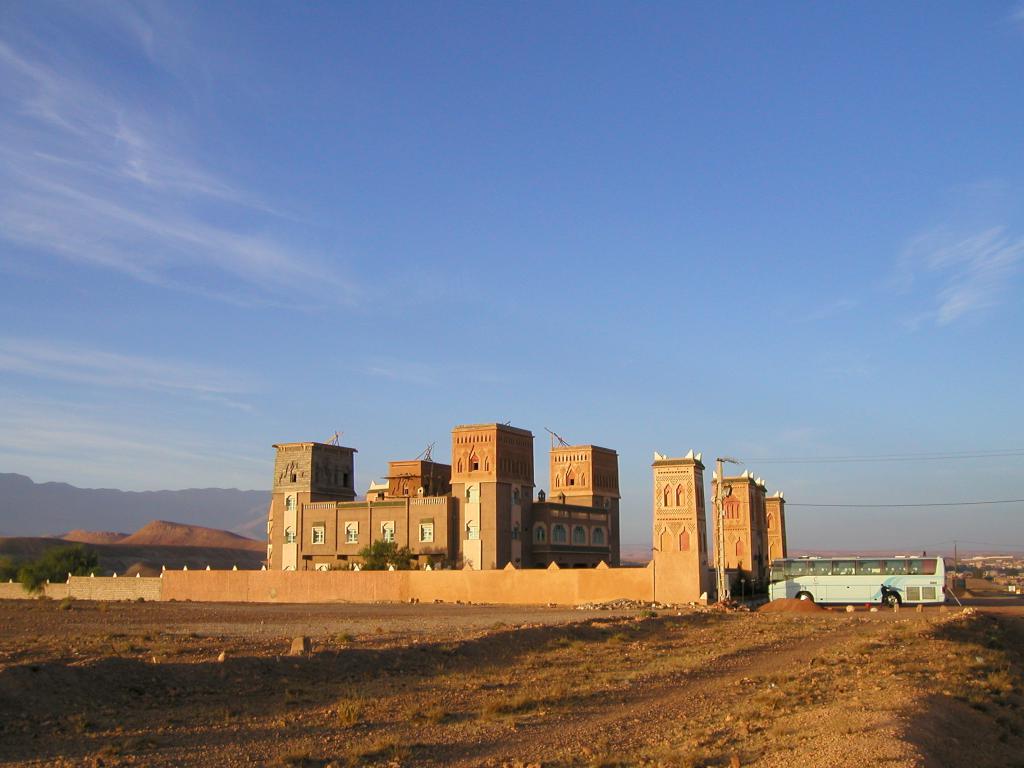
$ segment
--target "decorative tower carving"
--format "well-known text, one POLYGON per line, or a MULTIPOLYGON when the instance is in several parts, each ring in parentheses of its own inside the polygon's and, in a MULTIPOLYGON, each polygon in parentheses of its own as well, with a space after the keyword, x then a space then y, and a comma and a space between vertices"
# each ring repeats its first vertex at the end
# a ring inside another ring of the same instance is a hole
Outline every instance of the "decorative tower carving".
POLYGON ((782 491, 778 491, 765 499, 765 507, 768 547, 768 561, 789 557, 786 537, 785 516, 785 499, 782 491))
POLYGON ((707 537, 702 456, 691 451, 684 458, 671 458, 655 452, 653 465, 653 545, 656 574, 655 594, 657 599, 672 602, 694 601, 707 592, 710 584, 707 556, 707 537))

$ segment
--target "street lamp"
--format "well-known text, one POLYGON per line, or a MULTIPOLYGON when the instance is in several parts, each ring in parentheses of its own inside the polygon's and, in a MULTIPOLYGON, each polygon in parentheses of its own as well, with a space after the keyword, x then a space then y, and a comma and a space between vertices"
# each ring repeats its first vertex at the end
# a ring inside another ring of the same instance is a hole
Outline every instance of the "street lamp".
POLYGON ((715 496, 714 500, 717 520, 716 551, 717 593, 719 602, 724 602, 730 598, 730 592, 725 565, 724 503, 724 499, 730 495, 732 491, 731 486, 726 487, 724 483, 724 476, 723 463, 742 464, 740 460, 730 457, 718 457, 716 461, 716 472, 718 481, 715 486, 715 496))

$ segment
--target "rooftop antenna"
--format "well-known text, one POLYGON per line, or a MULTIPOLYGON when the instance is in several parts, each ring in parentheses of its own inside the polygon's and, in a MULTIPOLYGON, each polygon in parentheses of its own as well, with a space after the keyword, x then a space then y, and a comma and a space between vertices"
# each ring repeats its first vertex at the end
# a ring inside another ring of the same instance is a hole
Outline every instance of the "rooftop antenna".
POLYGON ((343 433, 340 431, 335 431, 333 434, 326 442, 327 445, 336 446, 340 446, 340 439, 343 433))
POLYGON ((433 462, 432 451, 436 444, 436 442, 431 442, 416 458, 416 460, 421 460, 425 462, 433 462))
POLYGON ((556 447, 556 441, 559 446, 564 447, 570 447, 569 443, 557 433, 545 427, 545 431, 547 431, 551 436, 551 447, 552 449, 556 447))

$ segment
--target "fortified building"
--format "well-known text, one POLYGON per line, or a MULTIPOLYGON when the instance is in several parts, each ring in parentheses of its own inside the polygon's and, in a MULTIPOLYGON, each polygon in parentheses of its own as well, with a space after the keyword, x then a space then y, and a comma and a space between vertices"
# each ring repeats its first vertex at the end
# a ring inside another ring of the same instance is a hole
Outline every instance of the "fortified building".
MULTIPOLYGON (((356 500, 354 470, 356 449, 335 444, 308 442, 275 444, 274 483, 268 517, 267 564, 272 571, 352 570, 362 561, 358 552, 378 540, 408 547, 421 569, 454 568, 473 570, 616 567, 620 565, 619 483, 618 456, 614 450, 591 444, 552 444, 549 455, 549 495, 535 489, 533 433, 504 423, 456 425, 451 434, 451 465, 425 457, 389 462, 385 479, 371 483, 364 499, 356 500)), ((714 559, 709 559, 702 455, 692 451, 677 459, 655 452, 653 466, 652 579, 669 579, 694 599, 711 591, 714 559)), ((780 491, 768 497, 763 480, 747 471, 738 476, 712 479, 712 490, 723 484, 724 562, 733 577, 764 584, 770 560, 787 556, 784 497, 780 491)), ((718 550, 718 516, 714 514, 713 553, 718 550)))
POLYGON ((349 567, 359 562, 358 552, 376 540, 391 541, 412 551, 420 567, 461 567, 477 570, 546 567, 553 563, 564 568, 620 564, 618 456, 614 450, 588 445, 552 447, 550 458, 552 498, 541 492, 534 496, 533 433, 501 423, 458 425, 452 431, 452 465, 417 459, 390 462, 386 482, 371 484, 364 500, 354 500, 354 448, 315 442, 278 444, 268 525, 267 565, 273 570, 330 570, 349 567))

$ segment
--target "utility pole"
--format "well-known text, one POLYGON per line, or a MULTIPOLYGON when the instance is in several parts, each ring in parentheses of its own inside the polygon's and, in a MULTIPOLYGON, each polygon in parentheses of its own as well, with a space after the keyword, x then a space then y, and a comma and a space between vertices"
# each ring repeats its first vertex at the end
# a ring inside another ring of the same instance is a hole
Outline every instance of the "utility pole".
POLYGON ((731 494, 731 486, 726 488, 724 482, 723 462, 741 464, 739 460, 729 457, 718 457, 716 461, 716 468, 717 480, 714 499, 716 518, 716 541, 715 554, 717 579, 716 583, 718 602, 724 602, 730 598, 730 590, 726 571, 725 550, 724 519, 724 499, 731 494))

